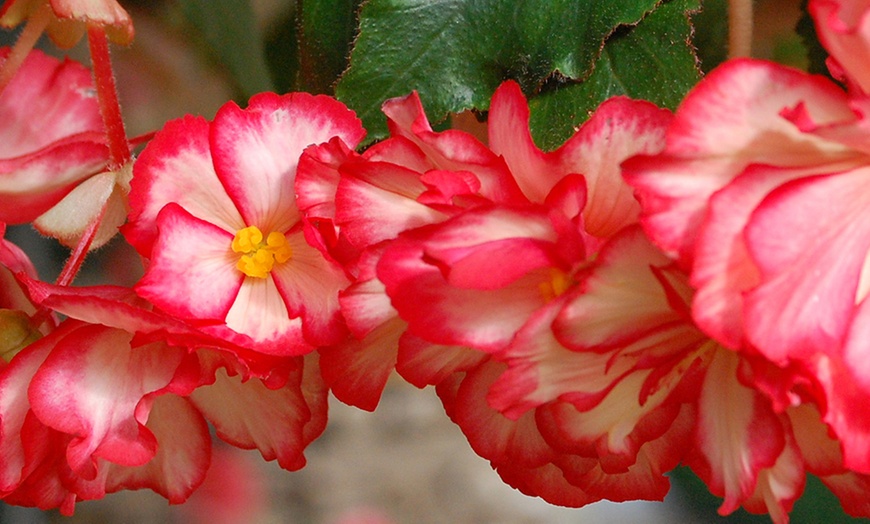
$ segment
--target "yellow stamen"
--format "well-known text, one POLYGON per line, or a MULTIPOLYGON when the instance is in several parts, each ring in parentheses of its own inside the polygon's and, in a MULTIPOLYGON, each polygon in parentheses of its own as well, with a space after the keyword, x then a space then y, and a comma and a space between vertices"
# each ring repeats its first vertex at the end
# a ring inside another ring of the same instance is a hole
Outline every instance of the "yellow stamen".
POLYGON ((236 267, 246 275, 259 278, 266 278, 276 263, 284 263, 292 257, 292 249, 281 232, 270 232, 264 241, 264 234, 255 226, 249 226, 238 231, 232 242, 232 250, 242 255, 237 263, 236 267))
POLYGON ((550 275, 551 277, 549 282, 543 282, 539 284, 539 289, 545 300, 549 301, 559 296, 569 289, 573 283, 572 279, 568 275, 568 274, 558 269, 550 268, 550 275))

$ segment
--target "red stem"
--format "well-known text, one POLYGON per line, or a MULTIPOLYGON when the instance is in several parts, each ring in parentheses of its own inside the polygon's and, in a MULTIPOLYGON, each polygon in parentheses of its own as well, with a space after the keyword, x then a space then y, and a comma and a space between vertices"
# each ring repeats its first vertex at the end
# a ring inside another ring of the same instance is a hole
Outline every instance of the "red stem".
POLYGON ((110 159, 109 170, 115 171, 131 160, 131 156, 118 99, 116 85, 109 52, 108 40, 104 30, 97 26, 88 26, 88 40, 93 68, 93 74, 102 116, 106 130, 110 152, 110 159))
POLYGON ((99 213, 91 222, 83 232, 81 237, 78 243, 67 260, 57 280, 55 285, 64 286, 70 285, 78 273, 83 263, 101 224, 108 206, 108 199, 103 205, 99 213))
MULTIPOLYGON (((118 100, 117 91, 109 53, 108 39, 102 27, 88 26, 88 40, 93 68, 94 80, 109 147, 110 159, 108 170, 117 171, 131 160, 131 155, 118 100)), ((71 284, 81 267, 101 224, 107 208, 108 199, 97 216, 89 223, 65 264, 56 282, 57 285, 65 286, 71 284)))

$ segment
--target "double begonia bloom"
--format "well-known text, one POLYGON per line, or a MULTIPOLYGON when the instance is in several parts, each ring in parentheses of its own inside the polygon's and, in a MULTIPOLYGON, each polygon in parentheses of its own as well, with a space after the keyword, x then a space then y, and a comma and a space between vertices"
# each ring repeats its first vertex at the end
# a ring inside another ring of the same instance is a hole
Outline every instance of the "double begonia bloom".
MULTIPOLYGON (((460 425, 477 453, 488 459, 506 482, 526 493, 563 505, 580 506, 599 500, 662 499, 669 488, 664 473, 675 467, 689 447, 694 412, 674 392, 706 339, 674 310, 668 295, 678 283, 663 287, 670 277, 649 270, 650 266, 665 268, 672 264, 633 227, 639 208, 620 176, 619 162, 641 151, 653 152, 660 149, 669 114, 643 102, 615 99, 602 106, 563 148, 547 155, 536 149, 528 132, 528 110, 517 85, 508 83, 495 94, 490 114, 490 143, 501 154, 525 197, 509 201, 481 200, 434 223, 406 231, 387 243, 375 270, 380 281, 416 343, 400 346, 399 371, 416 385, 435 384, 451 418, 460 425), (598 277, 605 296, 592 285, 598 277)), ((336 216, 342 216, 344 200, 336 198, 336 216)))
POLYGON ((778 384, 770 362, 756 356, 750 359, 721 346, 694 325, 690 311, 694 293, 684 270, 647 239, 637 224, 640 206, 620 174, 620 162, 636 154, 660 152, 671 115, 646 103, 615 99, 603 105, 565 146, 550 154, 536 149, 528 132, 528 109, 517 85, 508 82, 496 92, 489 117, 490 143, 496 158, 481 153, 481 144, 463 132, 433 133, 415 96, 385 103, 392 137, 358 156, 338 141, 311 149, 302 157, 297 187, 302 208, 328 251, 345 263, 356 280, 340 297, 353 341, 321 350, 323 374, 340 399, 372 410, 389 371, 395 365, 402 376, 418 386, 435 385, 449 415, 462 429, 474 450, 489 461, 505 481, 523 492, 561 505, 580 506, 599 500, 662 499, 670 488, 665 474, 681 462, 689 464, 724 502, 719 512, 727 514, 742 506, 782 522, 803 488, 807 469, 820 476, 836 493, 851 514, 867 514, 869 509, 859 496, 868 479, 846 468, 836 440, 828 436, 817 404, 810 402, 781 411, 769 394, 778 384), (743 382, 753 373, 770 378, 761 384, 743 382))
MULTIPOLYGON (((308 150, 301 161, 297 190, 309 220, 332 224, 332 242, 324 242, 351 265, 358 280, 341 295, 343 310, 356 342, 322 351, 323 374, 341 399, 372 409, 380 392, 360 384, 396 365, 403 376, 417 385, 435 384, 450 416, 461 426, 476 452, 489 460, 505 481, 522 491, 559 504, 578 506, 599 500, 662 499, 669 488, 664 474, 677 465, 689 448, 695 412, 675 390, 709 341, 685 319, 685 308, 675 311, 670 296, 679 285, 666 269, 673 264, 632 227, 640 208, 620 175, 619 162, 637 153, 659 151, 670 114, 647 103, 616 99, 603 106, 570 142, 554 154, 541 153, 528 135, 528 109, 516 83, 507 83, 495 94, 490 115, 490 138, 498 157, 470 136, 459 132, 433 133, 415 96, 384 104, 393 136, 360 156, 335 143, 308 150), (599 297, 590 282, 603 277, 602 290, 617 290, 599 297)), ((734 508, 751 498, 759 469, 772 465, 782 448, 776 448, 739 476, 743 491, 729 495, 734 508)), ((711 469, 718 473, 730 466, 717 462, 711 469)), ((742 457, 742 448, 720 462, 742 457)))
POLYGON ((293 191, 298 158, 306 147, 338 138, 354 147, 365 134, 356 115, 332 98, 298 93, 281 96, 267 93, 253 97, 245 110, 230 102, 219 110, 213 122, 191 116, 168 123, 147 146, 135 164, 130 200, 132 211, 124 235, 149 260, 146 273, 136 287, 138 293, 163 310, 228 338, 240 336, 255 343, 261 352, 279 355, 298 355, 310 352, 315 346, 338 342, 346 332, 339 311, 338 292, 349 283, 342 268, 309 243, 293 191))
POLYGON ((108 37, 115 43, 127 45, 133 41, 134 32, 132 20, 127 12, 114 0, 6 0, 0 8, 0 25, 9 28, 14 27, 26 20, 36 17, 46 17, 46 32, 57 45, 66 48, 74 46, 81 38, 89 26, 98 26, 104 28, 108 37))
POLYGON ((669 129, 666 148, 660 155, 638 158, 624 164, 629 182, 635 187, 643 207, 643 226, 657 244, 682 262, 696 291, 692 304, 692 318, 708 334, 729 348, 761 356, 776 366, 757 370, 752 379, 770 395, 779 411, 809 403, 817 405, 841 447, 845 469, 864 474, 870 473, 870 424, 863 408, 870 397, 870 347, 868 343, 867 257, 870 252, 870 192, 867 187, 870 152, 867 145, 867 89, 870 73, 860 58, 869 41, 867 6, 853 2, 818 0, 809 4, 823 43, 829 46, 837 71, 849 81, 849 93, 824 78, 763 61, 739 60, 725 63, 706 77, 683 101, 669 129))
POLYGON ((373 411, 392 370, 398 365, 401 372, 420 350, 429 344, 405 332, 406 323, 398 317, 376 274, 377 264, 384 247, 405 230, 442 221, 464 209, 492 201, 521 203, 524 197, 503 160, 469 134, 455 129, 436 133, 430 126, 418 96, 414 94, 388 101, 383 105, 392 137, 374 145, 359 156, 338 140, 307 150, 301 159, 296 187, 300 205, 312 235, 322 239, 320 243, 332 257, 342 262, 355 281, 340 294, 341 308, 352 336, 345 341, 320 350, 324 377, 339 400, 373 411))

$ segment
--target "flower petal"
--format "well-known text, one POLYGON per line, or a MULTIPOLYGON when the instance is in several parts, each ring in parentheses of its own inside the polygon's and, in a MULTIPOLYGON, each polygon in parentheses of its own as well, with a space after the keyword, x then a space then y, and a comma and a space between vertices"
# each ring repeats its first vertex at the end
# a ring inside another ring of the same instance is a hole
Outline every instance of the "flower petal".
POLYGON ((248 108, 243 110, 233 103, 226 104, 216 114, 210 139, 215 168, 225 189, 239 209, 247 226, 256 226, 265 231, 285 232, 299 220, 294 189, 297 165, 304 149, 313 144, 324 143, 337 136, 351 148, 355 147, 365 134, 360 122, 344 105, 329 97, 297 93, 281 96, 271 93, 262 93, 251 98, 248 108))
POLYGON ((432 169, 455 171, 468 171, 475 174, 481 184, 480 195, 491 201, 509 203, 520 203, 526 200, 504 161, 469 133, 457 130, 449 130, 439 133, 433 132, 425 115, 418 94, 414 91, 409 96, 388 100, 383 105, 383 110, 387 117, 392 138, 400 137, 414 143, 424 154, 432 169))
POLYGON ((251 277, 246 278, 235 266, 239 256, 231 251, 232 235, 221 228, 195 217, 176 204, 169 204, 161 212, 158 221, 160 232, 151 254, 151 262, 145 274, 136 287, 138 293, 166 311, 185 318, 221 321, 226 318, 243 286, 251 277))
POLYGON ((87 479, 96 476, 96 458, 102 458, 121 465, 137 466, 148 462, 156 452, 156 438, 144 426, 151 404, 144 397, 167 387, 186 352, 158 343, 136 348, 130 348, 131 333, 102 326, 83 325, 57 341, 51 353, 34 376, 28 391, 34 412, 44 424, 74 437, 67 449, 67 458, 73 471, 87 479))
POLYGON ((688 265, 694 256, 695 243, 704 221, 708 201, 711 195, 726 185, 752 163, 788 167, 839 162, 855 158, 855 153, 839 144, 827 141, 806 133, 780 114, 783 110, 802 104, 810 117, 819 125, 855 120, 843 92, 832 82, 777 65, 753 60, 731 60, 717 68, 692 90, 678 110, 668 131, 666 148, 661 155, 636 157, 622 164, 627 180, 636 190, 642 206, 644 227, 659 246, 688 265))
MULTIPOLYGON (((277 460, 282 469, 297 470, 305 465, 304 447, 323 430, 326 390, 303 382, 303 371, 300 366, 285 385, 277 389, 268 389, 261 380, 253 379, 245 381, 223 368, 216 371, 213 384, 197 388, 190 397, 194 404, 215 427, 219 436, 224 440, 243 449, 258 449, 265 460, 277 460), (309 422, 317 422, 310 431, 305 429, 309 422), (305 383, 308 396, 301 389, 305 383)), ((310 374, 317 370, 309 369, 305 373, 310 374)))
POLYGON ((100 465, 100 475, 104 484, 103 489, 87 496, 79 491, 80 498, 101 498, 104 494, 121 490, 150 489, 163 496, 172 504, 183 503, 202 482, 208 469, 211 455, 211 437, 204 419, 188 400, 175 395, 163 395, 155 399, 146 426, 154 435, 158 443, 157 453, 149 462, 140 466, 123 466, 106 462, 100 465))
POLYGON ((551 260, 544 245, 557 239, 549 220, 531 212, 515 212, 507 208, 467 212, 450 221, 409 231, 388 246, 378 265, 378 275, 400 316, 408 322, 411 333, 438 344, 468 345, 481 349, 494 349, 508 343, 531 313, 546 302, 547 298, 541 287, 552 281, 551 260), (509 266, 503 260, 476 256, 469 258, 479 248, 492 241, 517 238, 511 246, 516 250, 509 266), (462 264, 451 260, 451 256, 459 253, 462 264))
POLYGON ((841 0, 815 0, 809 3, 809 9, 815 22, 816 29, 819 39, 830 54, 846 72, 848 81, 853 82, 865 93, 870 93, 870 70, 866 67, 870 58, 870 17, 865 4, 858 2, 845 2, 841 0))
MULTIPOLYGON (((7 204, 0 211, 0 221, 12 223, 30 222, 57 202, 79 182, 87 177, 100 171, 108 161, 108 150, 98 104, 89 72, 84 66, 70 60, 60 61, 37 50, 30 53, 0 99, 0 121, 4 122, 0 135, 0 195, 7 204)), ((0 59, 4 59, 10 50, 4 47, 0 52, 0 59)))
POLYGON ((210 125, 205 119, 187 116, 181 119, 170 121, 155 136, 135 162, 130 195, 130 220, 124 229, 125 238, 144 256, 148 257, 157 236, 157 216, 169 202, 174 202, 194 217, 219 227, 231 235, 247 226, 215 173, 208 139, 210 125))
POLYGON ((866 220, 870 200, 864 197, 870 189, 868 168, 835 175, 803 178, 784 185, 769 195, 753 213, 745 234, 748 249, 760 272, 761 283, 745 295, 745 324, 749 340, 772 361, 782 364, 788 359, 801 359, 819 353, 827 353, 839 345, 847 333, 856 303, 860 277, 870 245, 870 221, 866 220), (828 202, 838 202, 835 207, 828 202))
POLYGON ((625 225, 636 221, 639 207, 630 187, 623 181, 619 168, 621 162, 634 155, 658 153, 664 146, 664 132, 670 120, 670 113, 645 102, 616 97, 604 102, 570 139, 559 149, 551 153, 542 153, 533 142, 529 130, 529 112, 526 101, 516 82, 504 82, 494 94, 489 114, 489 141, 494 152, 503 156, 524 193, 531 201, 541 203, 562 178, 571 173, 583 174, 590 195, 582 215, 588 232, 598 237, 608 237, 625 225))
POLYGON ((786 446, 786 440, 782 424, 759 393, 741 384, 737 379, 737 368, 739 361, 737 354, 725 349, 718 349, 710 361, 698 400, 698 414, 697 441, 694 454, 688 463, 704 481, 713 493, 724 497, 724 501, 719 510, 720 515, 726 515, 737 509, 755 493, 759 483, 767 480, 760 474, 767 468, 773 468, 786 446), (765 434, 763 440, 756 437, 765 434))

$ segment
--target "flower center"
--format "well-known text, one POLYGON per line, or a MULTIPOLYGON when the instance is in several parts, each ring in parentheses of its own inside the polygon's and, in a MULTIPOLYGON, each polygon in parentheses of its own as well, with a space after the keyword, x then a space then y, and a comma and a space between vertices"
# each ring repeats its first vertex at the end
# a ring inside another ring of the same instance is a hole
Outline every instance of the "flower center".
POLYGON ((292 257, 292 250, 283 234, 279 232, 270 232, 264 242, 264 235, 255 225, 238 230, 232 242, 232 250, 241 255, 235 267, 248 276, 260 278, 266 278, 276 263, 284 263, 292 257))
POLYGON ((549 302, 562 294, 570 288, 574 283, 568 274, 559 269, 551 268, 550 271, 550 280, 538 284, 539 290, 546 301, 549 302))

